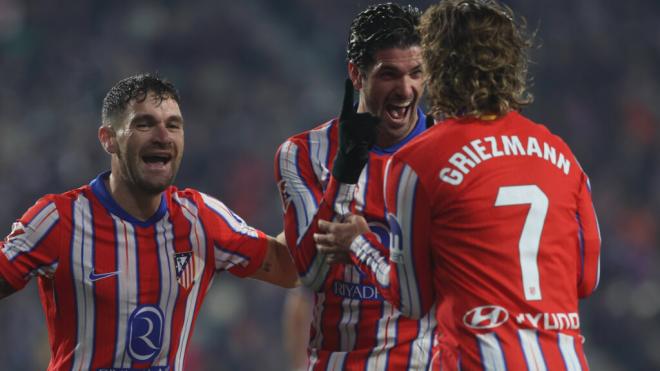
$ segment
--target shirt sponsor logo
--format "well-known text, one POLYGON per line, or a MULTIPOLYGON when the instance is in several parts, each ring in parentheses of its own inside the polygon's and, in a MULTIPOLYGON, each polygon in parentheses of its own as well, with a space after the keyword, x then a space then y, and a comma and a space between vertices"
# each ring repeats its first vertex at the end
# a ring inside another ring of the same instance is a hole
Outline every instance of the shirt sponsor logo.
POLYGON ((128 327, 128 352, 131 358, 139 362, 152 361, 160 352, 162 346, 164 323, 164 317, 162 311, 157 307, 153 305, 143 305, 135 309, 129 318, 128 327))
POLYGON ((497 327, 505 323, 509 317, 508 311, 502 307, 494 305, 487 305, 473 308, 464 314, 463 321, 466 326, 475 329, 489 329, 497 327))
POLYGON ((570 313, 520 313, 515 316, 515 320, 518 324, 532 327, 533 328, 540 328, 548 330, 560 330, 569 329, 576 330, 580 329, 580 322, 578 312, 572 312, 570 313))
POLYGON ((370 285, 358 284, 340 281, 333 281, 333 291, 335 295, 346 298, 350 299, 361 300, 367 300, 384 301, 383 297, 377 291, 376 287, 370 285))

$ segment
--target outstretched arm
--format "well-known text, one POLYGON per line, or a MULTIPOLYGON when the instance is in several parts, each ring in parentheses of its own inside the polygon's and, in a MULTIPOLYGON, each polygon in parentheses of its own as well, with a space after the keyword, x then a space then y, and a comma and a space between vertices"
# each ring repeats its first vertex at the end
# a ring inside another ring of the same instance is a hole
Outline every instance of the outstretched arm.
POLYGON ((268 244, 266 253, 261 267, 250 277, 252 278, 271 283, 286 288, 292 288, 298 285, 299 281, 296 269, 288 249, 285 244, 278 240, 282 237, 278 236, 278 238, 268 237, 268 244))

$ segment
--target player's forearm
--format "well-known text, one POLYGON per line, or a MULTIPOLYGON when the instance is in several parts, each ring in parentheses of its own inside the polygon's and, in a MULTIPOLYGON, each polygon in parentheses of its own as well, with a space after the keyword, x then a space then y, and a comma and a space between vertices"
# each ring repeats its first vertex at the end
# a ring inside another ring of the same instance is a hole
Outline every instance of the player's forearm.
MULTIPOLYGON (((314 235, 319 232, 318 224, 319 220, 337 220, 350 213, 350 205, 353 201, 354 186, 341 185, 331 178, 322 198, 318 199, 319 205, 299 240, 292 225, 298 218, 287 215, 285 223, 287 230, 287 238, 288 246, 294 246, 290 250, 295 262, 303 284, 313 290, 319 290, 323 285, 330 269, 325 255, 318 252, 314 239, 314 235)), ((346 261, 350 259, 346 256, 346 261)))
POLYGON ((286 246, 279 242, 275 238, 269 237, 266 255, 261 266, 252 277, 270 283, 287 288, 291 288, 298 285, 298 277, 295 266, 286 246))
POLYGON ((413 263, 404 259, 395 262, 381 254, 378 245, 380 244, 371 232, 357 237, 350 246, 353 263, 359 267, 377 287, 381 295, 405 316, 416 319, 421 318, 429 311, 432 301, 428 296, 433 294, 427 289, 425 295, 417 278, 413 263))

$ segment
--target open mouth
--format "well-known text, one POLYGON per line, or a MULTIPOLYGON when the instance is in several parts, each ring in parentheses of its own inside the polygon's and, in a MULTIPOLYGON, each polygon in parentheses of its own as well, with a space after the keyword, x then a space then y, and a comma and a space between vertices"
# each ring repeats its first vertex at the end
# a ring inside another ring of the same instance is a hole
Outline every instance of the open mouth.
POLYGON ((148 154, 141 157, 144 163, 151 167, 163 167, 169 163, 172 159, 172 154, 148 154))
POLYGON ((392 119, 396 120, 400 120, 406 118, 409 114, 412 104, 411 102, 407 102, 402 104, 387 104, 385 107, 388 114, 392 119))

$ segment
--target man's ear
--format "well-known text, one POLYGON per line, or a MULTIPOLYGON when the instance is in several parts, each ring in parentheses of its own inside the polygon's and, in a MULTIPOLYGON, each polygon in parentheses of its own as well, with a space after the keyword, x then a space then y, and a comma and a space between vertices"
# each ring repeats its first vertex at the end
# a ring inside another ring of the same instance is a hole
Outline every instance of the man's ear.
POLYGON ((105 151, 110 154, 114 154, 117 153, 117 148, 116 135, 115 131, 111 125, 102 124, 98 130, 98 137, 101 144, 105 151))
POLYGON ((362 89, 362 76, 360 70, 358 66, 352 62, 348 62, 348 70, 349 76, 352 82, 355 89, 358 90, 362 89))

